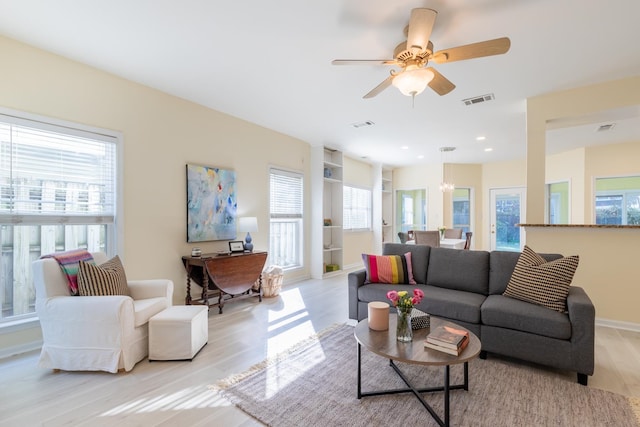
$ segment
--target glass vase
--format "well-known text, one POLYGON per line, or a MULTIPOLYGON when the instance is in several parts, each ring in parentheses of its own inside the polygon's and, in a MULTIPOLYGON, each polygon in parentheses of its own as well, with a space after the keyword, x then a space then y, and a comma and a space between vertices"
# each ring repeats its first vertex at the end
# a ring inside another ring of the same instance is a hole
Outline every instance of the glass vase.
POLYGON ((396 336, 398 341, 403 342, 411 342, 413 338, 411 323, 411 308, 403 308, 397 307, 397 319, 396 336))

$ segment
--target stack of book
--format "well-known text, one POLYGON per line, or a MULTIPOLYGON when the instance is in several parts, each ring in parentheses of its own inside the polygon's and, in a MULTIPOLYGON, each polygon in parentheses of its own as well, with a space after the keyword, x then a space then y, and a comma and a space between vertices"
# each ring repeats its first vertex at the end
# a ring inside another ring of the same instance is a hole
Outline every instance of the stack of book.
POLYGON ((425 347, 447 353, 455 356, 459 356, 469 342, 469 331, 458 329, 447 326, 439 326, 432 329, 424 342, 425 347))

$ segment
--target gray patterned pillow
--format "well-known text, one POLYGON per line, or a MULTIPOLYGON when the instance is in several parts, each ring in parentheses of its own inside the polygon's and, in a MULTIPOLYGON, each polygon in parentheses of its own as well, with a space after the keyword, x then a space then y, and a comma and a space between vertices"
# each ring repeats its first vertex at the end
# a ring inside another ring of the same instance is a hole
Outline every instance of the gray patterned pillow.
POLYGON ((80 296, 92 296, 123 295, 130 296, 130 294, 124 269, 120 259, 117 255, 115 257, 98 266, 82 261, 79 262, 78 275, 78 287, 80 296))
POLYGON ((543 306, 559 312, 567 312, 566 301, 574 274, 579 262, 579 256, 576 255, 562 258, 548 262, 542 257, 525 245, 512 274, 511 278, 503 295, 543 306))

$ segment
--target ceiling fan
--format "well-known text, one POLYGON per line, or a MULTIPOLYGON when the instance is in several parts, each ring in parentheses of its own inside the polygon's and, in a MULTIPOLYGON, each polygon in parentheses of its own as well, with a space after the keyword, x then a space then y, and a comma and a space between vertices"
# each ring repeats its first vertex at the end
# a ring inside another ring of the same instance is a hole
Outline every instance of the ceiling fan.
POLYGON ((365 99, 374 97, 391 85, 395 86, 405 95, 414 97, 425 89, 427 85, 441 96, 450 92, 455 88, 454 84, 432 67, 427 67, 428 62, 432 61, 439 64, 507 53, 510 47, 510 40, 506 37, 465 45, 433 52, 433 43, 429 40, 438 11, 426 8, 417 8, 412 10, 409 23, 405 30, 407 41, 399 44, 394 50, 393 59, 379 60, 349 60, 339 59, 332 61, 332 65, 369 65, 373 64, 397 66, 402 69, 398 71, 392 70, 387 78, 365 95, 365 99))

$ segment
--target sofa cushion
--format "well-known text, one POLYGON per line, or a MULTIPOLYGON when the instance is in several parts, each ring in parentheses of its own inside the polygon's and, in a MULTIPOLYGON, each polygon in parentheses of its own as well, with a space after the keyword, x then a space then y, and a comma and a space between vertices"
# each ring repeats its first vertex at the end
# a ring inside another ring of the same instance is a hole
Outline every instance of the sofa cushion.
POLYGON ((424 245, 412 245, 392 243, 386 243, 383 247, 383 255, 402 255, 410 251, 411 253, 413 277, 418 284, 426 284, 427 271, 429 260, 429 256, 431 247, 424 245))
POLYGON ((127 283, 125 272, 119 257, 117 256, 107 261, 99 266, 80 260, 77 274, 79 295, 83 296, 130 295, 127 283))
MULTIPOLYGON (((491 251, 489 257, 489 295, 503 294, 507 286, 520 256, 520 252, 506 251, 491 251)), ((556 259, 562 258, 562 255, 558 254, 538 254, 548 261, 552 261, 556 259)))
POLYGON ((395 284, 391 287, 389 284, 371 283, 364 286, 360 286, 357 290, 358 294, 358 300, 366 302, 379 301, 387 302, 391 304, 386 295, 390 290, 403 291, 407 291, 411 296, 413 293, 413 289, 418 288, 424 291, 424 285, 395 284))
POLYGON ((396 284, 400 283, 407 284, 416 284, 412 271, 412 260, 411 251, 401 255, 376 255, 362 254, 362 258, 364 263, 366 274, 365 283, 381 283, 396 284))
POLYGON ((489 283, 489 253, 485 251, 477 251, 461 250, 445 248, 432 248, 430 253, 429 266, 426 284, 432 286, 476 293, 483 295, 488 295, 489 283))
POLYGON ((481 307, 486 297, 481 294, 426 285, 420 288, 425 294, 424 298, 418 306, 419 309, 436 316, 476 324, 480 323, 481 317, 481 307))
POLYGON ((168 308, 167 298, 163 297, 153 297, 155 298, 150 298, 138 300, 133 300, 134 308, 134 317, 135 327, 138 327, 147 323, 150 318, 168 308))
POLYGON ((481 310, 481 319, 483 325, 505 328, 513 330, 527 332, 552 338, 567 340, 571 338, 572 330, 569 315, 548 309, 542 306, 511 298, 500 295, 489 295, 483 304, 481 310))
POLYGON ((580 258, 576 255, 548 262, 526 245, 515 267, 511 278, 503 295, 540 305, 561 312, 566 311, 566 300, 571 282, 580 258))

